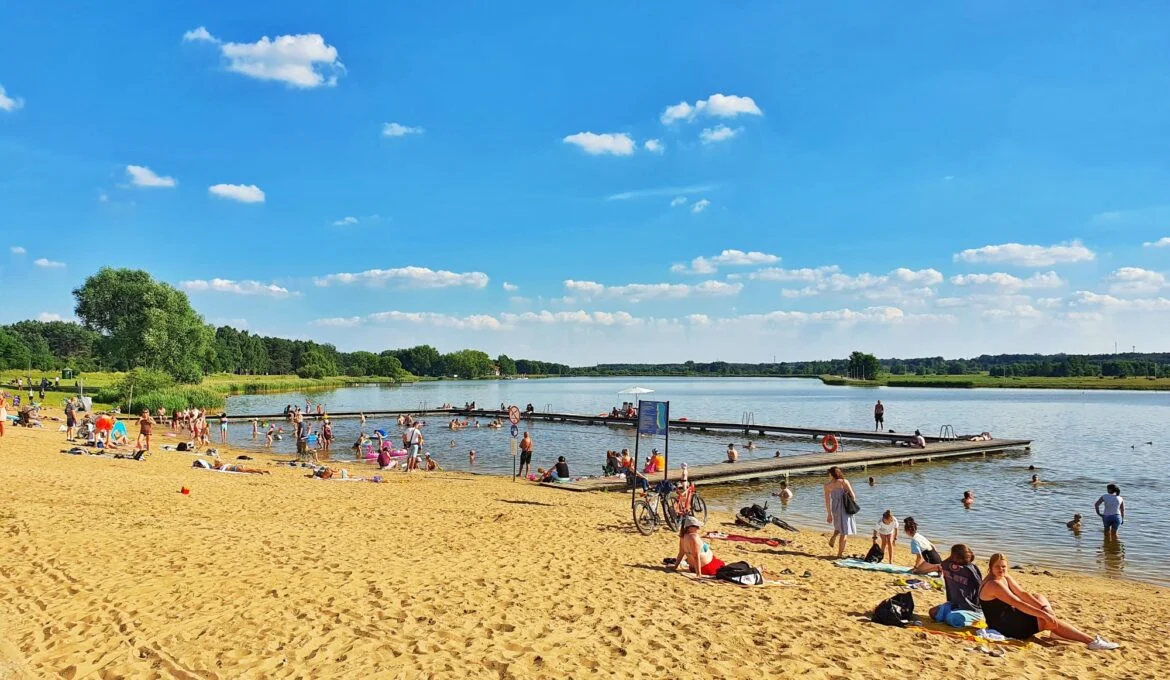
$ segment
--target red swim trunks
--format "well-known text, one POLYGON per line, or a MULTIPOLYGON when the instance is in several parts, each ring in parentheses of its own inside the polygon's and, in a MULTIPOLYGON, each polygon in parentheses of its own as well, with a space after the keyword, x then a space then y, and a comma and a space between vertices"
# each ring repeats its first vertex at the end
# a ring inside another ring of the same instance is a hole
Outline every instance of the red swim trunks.
POLYGON ((719 568, 725 566, 725 563, 716 557, 712 557, 712 560, 701 568, 701 574, 707 576, 715 576, 719 568))

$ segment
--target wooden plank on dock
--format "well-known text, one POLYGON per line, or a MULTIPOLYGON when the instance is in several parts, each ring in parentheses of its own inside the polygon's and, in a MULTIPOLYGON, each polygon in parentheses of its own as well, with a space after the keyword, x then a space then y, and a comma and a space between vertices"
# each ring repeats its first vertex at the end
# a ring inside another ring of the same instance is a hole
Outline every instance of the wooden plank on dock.
MULTIPOLYGON (((850 469, 901 464, 1001 452, 1008 449, 1027 448, 1032 441, 1015 439, 993 439, 984 441, 955 440, 930 444, 924 449, 894 446, 880 446, 838 451, 834 453, 812 453, 769 458, 742 460, 736 463, 720 463, 688 467, 689 479, 697 485, 704 485, 805 474, 822 473, 834 466, 850 469)), ((623 490, 627 488, 625 480, 620 478, 590 478, 567 483, 553 483, 546 486, 565 490, 582 491, 623 490)), ((672 480, 681 479, 681 469, 673 469, 667 477, 672 480)), ((651 474, 651 481, 661 477, 651 474)))

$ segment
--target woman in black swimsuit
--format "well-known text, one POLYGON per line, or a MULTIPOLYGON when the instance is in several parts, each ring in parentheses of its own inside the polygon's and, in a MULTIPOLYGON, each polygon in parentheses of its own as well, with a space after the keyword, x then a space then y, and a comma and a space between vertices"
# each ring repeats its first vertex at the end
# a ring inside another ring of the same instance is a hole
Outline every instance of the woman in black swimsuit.
POLYGON ((1086 644, 1092 651, 1117 649, 1118 645, 1098 636, 1094 638, 1057 619, 1051 605, 1044 596, 1031 594, 1023 590, 1007 572, 1008 564, 1005 554, 995 553, 989 559, 988 574, 979 590, 979 599, 989 629, 994 629, 1006 637, 1024 640, 1046 630, 1054 637, 1086 644))

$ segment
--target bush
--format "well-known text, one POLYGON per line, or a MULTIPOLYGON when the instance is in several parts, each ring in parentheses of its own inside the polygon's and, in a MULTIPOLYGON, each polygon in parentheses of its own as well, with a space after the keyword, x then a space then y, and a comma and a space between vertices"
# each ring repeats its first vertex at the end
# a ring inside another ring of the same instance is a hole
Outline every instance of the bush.
POLYGON ((312 364, 310 365, 303 366, 297 371, 297 375, 302 378, 306 378, 319 379, 324 378, 327 374, 325 368, 316 364, 312 364))
POLYGON ((188 408, 206 408, 210 409, 222 407, 224 403, 224 396, 217 391, 201 387, 179 386, 145 393, 141 395, 135 392, 132 408, 135 413, 139 412, 144 409, 155 411, 161 407, 171 411, 188 408))

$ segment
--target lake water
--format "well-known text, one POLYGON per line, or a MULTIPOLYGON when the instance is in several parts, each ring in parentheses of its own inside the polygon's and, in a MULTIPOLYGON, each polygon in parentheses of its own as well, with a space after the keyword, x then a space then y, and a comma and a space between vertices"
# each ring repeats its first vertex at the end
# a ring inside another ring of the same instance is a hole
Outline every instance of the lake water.
MULTIPOLYGON (((876 398, 886 404, 886 428, 935 434, 948 423, 959 433, 992 432, 995 436, 1034 439, 1031 452, 869 470, 876 483, 871 488, 860 470, 850 474, 862 507, 851 551, 864 552, 872 525, 887 507, 898 517, 914 516, 925 534, 945 553, 951 542, 969 542, 983 559, 993 552, 1006 551, 1013 560, 1170 584, 1163 566, 1170 558, 1170 484, 1170 393, 1042 390, 829 387, 806 379, 569 378, 503 381, 442 381, 403 386, 367 386, 312 393, 308 397, 334 411, 420 408, 474 401, 481 407, 531 403, 540 411, 600 414, 628 398, 617 392, 634 384, 655 390, 648 398, 671 401, 671 417, 739 422, 748 415, 757 423, 869 429, 876 398), (1111 481, 1120 485, 1128 510, 1118 541, 1106 543, 1092 505, 1111 481), (1064 526, 1075 512, 1084 515, 1084 530, 1078 537, 1064 526), (965 511, 959 498, 969 488, 978 498, 973 508, 965 511), (1045 483, 1033 489, 1029 465, 1045 483)), ((606 450, 635 447, 631 428, 534 423, 535 466, 549 467, 559 454, 567 457, 574 475, 599 474, 606 450)), ((428 450, 448 469, 498 474, 512 473, 508 431, 483 428, 449 432, 442 417, 431 417, 426 432, 428 450), (468 449, 477 450, 476 465, 468 466, 468 449)), ((819 446, 806 439, 753 438, 760 449, 747 451, 743 436, 675 432, 670 439, 670 464, 722 461, 727 443, 735 442, 743 458, 820 451, 819 446)), ((774 498, 770 508, 801 528, 825 529, 821 477, 795 477, 791 483, 796 497, 783 509, 774 498)), ((704 487, 701 492, 713 508, 731 509, 768 499, 775 482, 704 487)), ((304 405, 306 394, 232 396, 228 403, 228 414, 278 413, 289 403, 304 405)), ((334 459, 346 459, 359 428, 357 419, 337 419, 334 459)), ((251 447, 249 425, 232 424, 231 442, 251 447)), ((380 427, 396 432, 392 422, 368 421, 365 432, 380 427)), ((276 450, 291 453, 295 444, 286 438, 276 450)), ((615 516, 629 513, 615 494, 615 516)), ((642 440, 643 453, 655 443, 642 440)))

